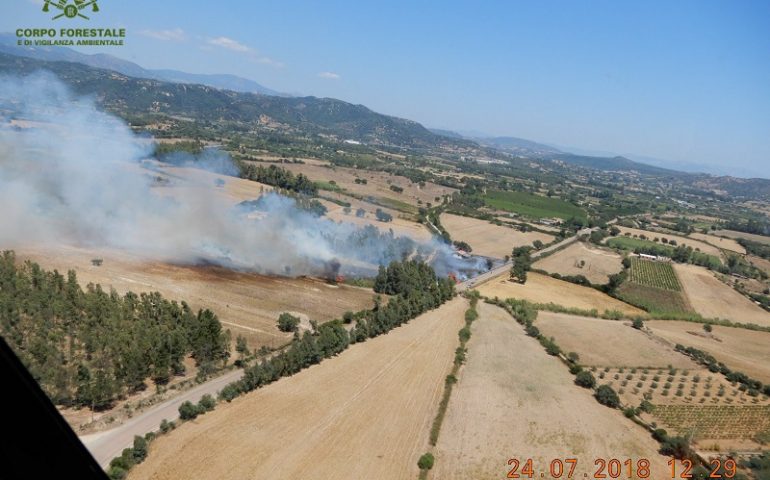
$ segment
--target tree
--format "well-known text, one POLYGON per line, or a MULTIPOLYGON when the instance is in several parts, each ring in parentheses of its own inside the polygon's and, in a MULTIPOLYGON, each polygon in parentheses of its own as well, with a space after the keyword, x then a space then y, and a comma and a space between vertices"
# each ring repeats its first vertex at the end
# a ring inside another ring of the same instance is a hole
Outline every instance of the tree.
POLYGON ((143 437, 137 435, 134 437, 133 448, 133 453, 134 461, 137 465, 142 462, 146 459, 148 451, 147 448, 147 440, 143 437))
POLYGON ((206 394, 201 397, 197 406, 200 413, 203 413, 213 410, 216 404, 216 402, 210 394, 206 394))
POLYGON ((544 243, 540 240, 534 240, 533 243, 534 248, 537 250, 539 250, 543 248, 544 247, 544 243))
POLYGON ((713 328, 712 325, 707 323, 708 324, 704 324, 703 327, 704 331, 709 333, 712 332, 713 328))
POLYGON ((422 455, 419 459, 417 464, 420 470, 430 470, 433 466, 435 460, 433 454, 429 452, 422 455))
POLYGON ((185 401, 185 402, 181 404, 178 410, 181 420, 190 420, 194 419, 198 416, 200 412, 199 412, 198 408, 189 401, 185 401))
POLYGON ((592 373, 586 370, 584 370, 579 372, 576 376, 575 380, 575 384, 582 387, 591 389, 595 387, 596 383, 595 377, 592 374, 592 373))
POLYGON ((175 428, 175 422, 171 421, 170 423, 167 419, 163 419, 160 424, 160 429, 161 433, 167 433, 175 428))
POLYGON ((288 312, 284 312, 279 316, 277 324, 278 328, 283 332, 297 332, 300 321, 300 318, 292 315, 288 312))
POLYGON ((638 330, 640 330, 644 327, 644 323, 642 318, 635 318, 632 323, 632 327, 638 330))
POLYGON ((600 385, 596 391, 595 396, 598 402, 606 406, 613 408, 617 408, 620 404, 620 400, 617 394, 611 386, 605 385, 600 385))
POLYGON ((691 449, 689 440, 686 437, 678 436, 666 437, 662 442, 660 453, 667 456, 671 456, 677 459, 686 459, 694 457, 691 449))

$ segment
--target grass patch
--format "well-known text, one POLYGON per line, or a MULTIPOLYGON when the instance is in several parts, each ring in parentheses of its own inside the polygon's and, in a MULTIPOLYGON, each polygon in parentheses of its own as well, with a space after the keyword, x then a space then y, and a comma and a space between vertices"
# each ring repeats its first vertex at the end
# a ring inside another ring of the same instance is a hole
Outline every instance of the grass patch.
POLYGON ((682 314, 691 313, 692 309, 681 292, 645 285, 630 281, 624 283, 617 289, 617 297, 626 302, 641 308, 653 314, 663 315, 670 314, 682 314))
POLYGON ((652 241, 629 237, 621 236, 610 238, 607 242, 608 246, 615 248, 632 251, 638 248, 643 249, 653 247, 658 249, 662 252, 665 252, 666 256, 672 257, 675 248, 665 244, 657 243, 652 241))
POLYGON ((490 206, 498 209, 516 213, 536 218, 546 218, 555 217, 567 220, 572 217, 581 218, 586 219, 586 212, 580 208, 572 204, 557 198, 553 198, 545 197, 524 192, 510 191, 491 191, 484 198, 485 202, 490 206))

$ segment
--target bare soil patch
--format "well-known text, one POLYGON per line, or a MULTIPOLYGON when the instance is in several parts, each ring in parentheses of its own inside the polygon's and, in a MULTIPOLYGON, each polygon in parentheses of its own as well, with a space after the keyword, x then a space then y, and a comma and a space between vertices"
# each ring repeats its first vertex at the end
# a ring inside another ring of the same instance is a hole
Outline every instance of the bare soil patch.
POLYGON ((583 242, 575 242, 566 248, 534 263, 533 267, 544 270, 550 273, 557 273, 561 275, 569 275, 573 276, 582 275, 594 284, 606 284, 609 280, 609 276, 618 273, 622 270, 622 256, 608 250, 588 245, 583 242))
POLYGON ((657 453, 658 445, 645 430, 624 418, 620 412, 600 405, 588 390, 575 386, 573 377, 559 360, 547 354, 536 340, 525 335, 521 327, 502 309, 479 302, 480 318, 472 325, 472 336, 468 344, 468 361, 453 392, 437 447, 436 464, 429 478, 438 479, 475 479, 506 478, 508 458, 518 458, 522 462, 532 457, 536 479, 542 471, 546 476, 552 459, 577 458, 579 462, 573 478, 593 477, 595 458, 648 458, 651 463, 651 479, 667 479, 666 458, 657 453))
POLYGON ((588 366, 637 367, 666 367, 670 365, 682 368, 695 368, 696 364, 685 356, 673 350, 672 346, 641 331, 631 327, 631 322, 600 319, 542 311, 538 315, 535 325, 545 336, 552 337, 565 353, 573 351, 580 355, 579 364, 588 366))
POLYGON ((473 252, 481 255, 499 258, 509 255, 514 247, 532 244, 536 239, 544 243, 548 243, 554 240, 553 236, 538 232, 522 232, 513 228, 495 225, 486 221, 473 218, 450 214, 442 214, 440 218, 442 226, 448 231, 454 240, 467 242, 473 248, 473 252))
POLYGON ((481 294, 491 298, 498 297, 502 299, 511 298, 522 299, 537 303, 554 303, 565 307, 585 309, 587 310, 596 309, 601 313, 607 310, 616 310, 630 316, 643 315, 644 311, 607 295, 595 289, 578 285, 533 272, 529 272, 527 282, 523 285, 509 280, 509 274, 506 273, 478 287, 481 294))
POLYGON ((674 344, 678 343, 687 346, 694 347, 709 353, 735 371, 740 371, 764 383, 770 383, 770 333, 764 332, 719 326, 712 326, 712 332, 705 332, 700 324, 690 322, 670 321, 649 321, 645 324, 657 335, 674 344))
POLYGON ((351 347, 341 355, 218 407, 212 412, 158 439, 151 445, 149 458, 130 473, 129 479, 232 479, 255 478, 286 479, 309 478, 372 478, 414 479, 418 476, 417 459, 427 449, 428 431, 443 389, 444 379, 450 370, 457 342, 457 332, 464 323, 463 314, 468 302, 458 297, 438 309, 421 316, 387 334, 351 347))
POLYGON ((759 325, 770 326, 770 314, 730 287, 721 282, 709 271, 703 267, 691 265, 675 264, 674 267, 683 286, 686 295, 692 308, 704 317, 715 318, 720 318, 742 323, 753 323, 759 325))

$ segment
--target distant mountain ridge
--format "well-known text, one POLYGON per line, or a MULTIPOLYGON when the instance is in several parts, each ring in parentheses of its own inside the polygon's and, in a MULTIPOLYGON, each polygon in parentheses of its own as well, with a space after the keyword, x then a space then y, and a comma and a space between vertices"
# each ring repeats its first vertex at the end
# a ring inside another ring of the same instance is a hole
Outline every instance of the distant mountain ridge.
POLYGON ((254 81, 233 75, 225 74, 197 74, 165 69, 159 70, 146 69, 135 63, 107 54, 99 53, 90 55, 81 53, 66 47, 25 47, 16 45, 16 38, 8 34, 0 34, 0 51, 7 54, 49 61, 64 61, 78 63, 92 67, 112 70, 132 77, 147 78, 182 83, 200 84, 239 92, 278 96, 289 96, 266 87, 254 81))

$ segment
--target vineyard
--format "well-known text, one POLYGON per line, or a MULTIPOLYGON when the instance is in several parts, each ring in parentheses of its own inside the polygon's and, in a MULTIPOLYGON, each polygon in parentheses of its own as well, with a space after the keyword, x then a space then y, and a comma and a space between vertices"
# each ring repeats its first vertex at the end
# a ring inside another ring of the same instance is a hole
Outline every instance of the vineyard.
POLYGON ((671 264, 664 262, 659 262, 644 260, 637 258, 631 258, 630 281, 642 285, 680 292, 682 289, 681 285, 671 264))
POLYGON ((692 434, 697 438, 706 439, 754 439, 762 435, 770 434, 770 405, 656 405, 654 415, 664 425, 679 435, 692 434))

